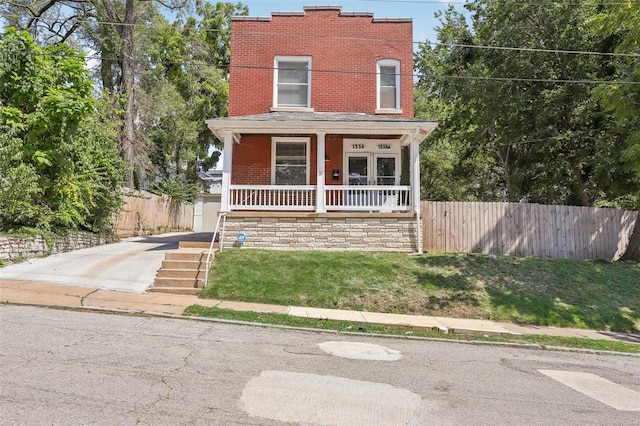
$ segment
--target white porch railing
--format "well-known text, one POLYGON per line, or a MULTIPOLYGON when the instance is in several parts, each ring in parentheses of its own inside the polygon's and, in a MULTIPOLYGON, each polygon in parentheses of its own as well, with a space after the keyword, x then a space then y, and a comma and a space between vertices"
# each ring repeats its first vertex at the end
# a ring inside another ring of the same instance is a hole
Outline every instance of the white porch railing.
MULTIPOLYGON (((411 186, 361 186, 327 185, 324 192, 326 210, 379 212, 412 211, 411 186)), ((291 186, 269 185, 230 185, 229 207, 231 211, 236 210, 308 211, 316 211, 316 186, 310 185, 291 186)))
POLYGON ((357 186, 333 185, 325 187, 325 191, 326 197, 325 202, 327 210, 356 211, 378 211, 382 212, 399 211, 411 211, 411 186, 357 186))
POLYGON ((299 210, 314 211, 316 207, 316 187, 308 185, 293 186, 273 185, 230 185, 230 201, 229 206, 230 210, 280 210, 284 211, 299 210))

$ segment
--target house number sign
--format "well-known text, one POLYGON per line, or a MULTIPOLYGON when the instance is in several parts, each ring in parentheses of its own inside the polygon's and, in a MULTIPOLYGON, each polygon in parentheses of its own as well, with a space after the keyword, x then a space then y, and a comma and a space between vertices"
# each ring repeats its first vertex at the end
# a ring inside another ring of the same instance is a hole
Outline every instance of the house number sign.
POLYGON ((361 150, 365 148, 365 145, 363 144, 352 144, 352 149, 357 150, 361 150))
POLYGON ((378 149, 383 150, 389 150, 391 149, 391 145, 389 144, 378 144, 378 149))

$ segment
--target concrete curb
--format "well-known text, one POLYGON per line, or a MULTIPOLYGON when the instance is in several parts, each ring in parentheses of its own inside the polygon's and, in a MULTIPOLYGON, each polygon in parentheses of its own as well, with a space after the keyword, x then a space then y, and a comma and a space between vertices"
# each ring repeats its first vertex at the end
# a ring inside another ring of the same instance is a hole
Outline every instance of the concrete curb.
POLYGON ((448 334, 461 333, 513 335, 533 334, 615 341, 631 343, 640 343, 640 335, 602 332, 590 330, 565 329, 554 327, 524 326, 481 320, 393 314, 370 312, 313 308, 307 307, 274 305, 206 299, 201 299, 195 296, 177 295, 161 293, 145 293, 139 294, 84 287, 27 281, 17 281, 0 279, 0 302, 5 303, 39 306, 54 306, 73 309, 89 309, 132 314, 163 316, 175 315, 183 318, 182 314, 189 305, 198 305, 223 309, 290 315, 295 317, 355 322, 361 324, 369 324, 421 328, 426 328, 448 334))
POLYGON ((399 339, 443 343, 489 346, 546 351, 571 352, 600 355, 624 356, 640 359, 640 353, 633 353, 599 350, 543 345, 532 343, 502 342, 475 340, 466 340, 451 338, 443 338, 406 335, 398 335, 335 330, 303 327, 298 327, 275 324, 205 317, 180 315, 157 312, 84 306, 80 307, 71 307, 51 305, 35 305, 15 303, 0 302, 1 305, 29 306, 47 309, 53 309, 70 310, 84 312, 120 315, 149 316, 149 317, 215 323, 277 329, 322 334, 342 335, 364 337, 372 337, 390 339, 399 339))

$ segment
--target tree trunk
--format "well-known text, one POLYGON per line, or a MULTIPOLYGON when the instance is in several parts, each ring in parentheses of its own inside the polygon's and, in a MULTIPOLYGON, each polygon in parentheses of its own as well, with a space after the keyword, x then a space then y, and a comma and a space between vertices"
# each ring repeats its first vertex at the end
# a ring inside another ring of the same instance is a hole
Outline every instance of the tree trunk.
POLYGON ((135 155, 134 151, 135 141, 135 93, 134 89, 135 77, 135 59, 134 28, 138 15, 136 11, 136 0, 126 0, 125 7, 125 15, 123 20, 119 19, 113 3, 109 0, 102 0, 103 5, 110 20, 114 23, 116 31, 122 44, 122 50, 120 55, 121 79, 117 93, 125 98, 123 128, 119 140, 120 153, 127 166, 127 176, 125 182, 130 188, 134 188, 135 155))
POLYGON ((134 187, 134 180, 135 158, 134 152, 135 140, 135 92, 134 88, 135 76, 135 61, 134 28, 137 18, 135 0, 126 0, 125 23, 121 28, 121 35, 124 45, 124 55, 122 59, 122 83, 120 89, 121 94, 126 97, 123 136, 121 146, 122 157, 128 166, 128 179, 129 187, 134 187))
POLYGON ((573 169, 578 185, 578 193, 581 204, 584 207, 590 207, 591 205, 590 199, 587 190, 588 176, 582 173, 581 169, 578 167, 574 167, 573 169))
POLYGON ((636 218, 635 223, 629 242, 624 254, 619 260, 628 261, 640 262, 640 210, 639 210, 636 218))

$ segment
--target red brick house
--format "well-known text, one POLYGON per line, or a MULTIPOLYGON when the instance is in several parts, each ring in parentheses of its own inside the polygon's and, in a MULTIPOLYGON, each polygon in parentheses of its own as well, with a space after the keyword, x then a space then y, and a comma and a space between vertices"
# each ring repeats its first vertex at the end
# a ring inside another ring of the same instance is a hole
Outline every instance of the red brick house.
POLYGON ((272 13, 271 17, 233 17, 231 24, 231 55, 229 89, 229 117, 207 120, 208 127, 224 142, 221 212, 227 212, 225 245, 231 244, 238 232, 246 235, 245 247, 420 251, 420 200, 419 145, 436 127, 437 123, 413 119, 413 51, 411 18, 375 18, 371 13, 344 13, 339 6, 304 7, 304 12, 272 13))

